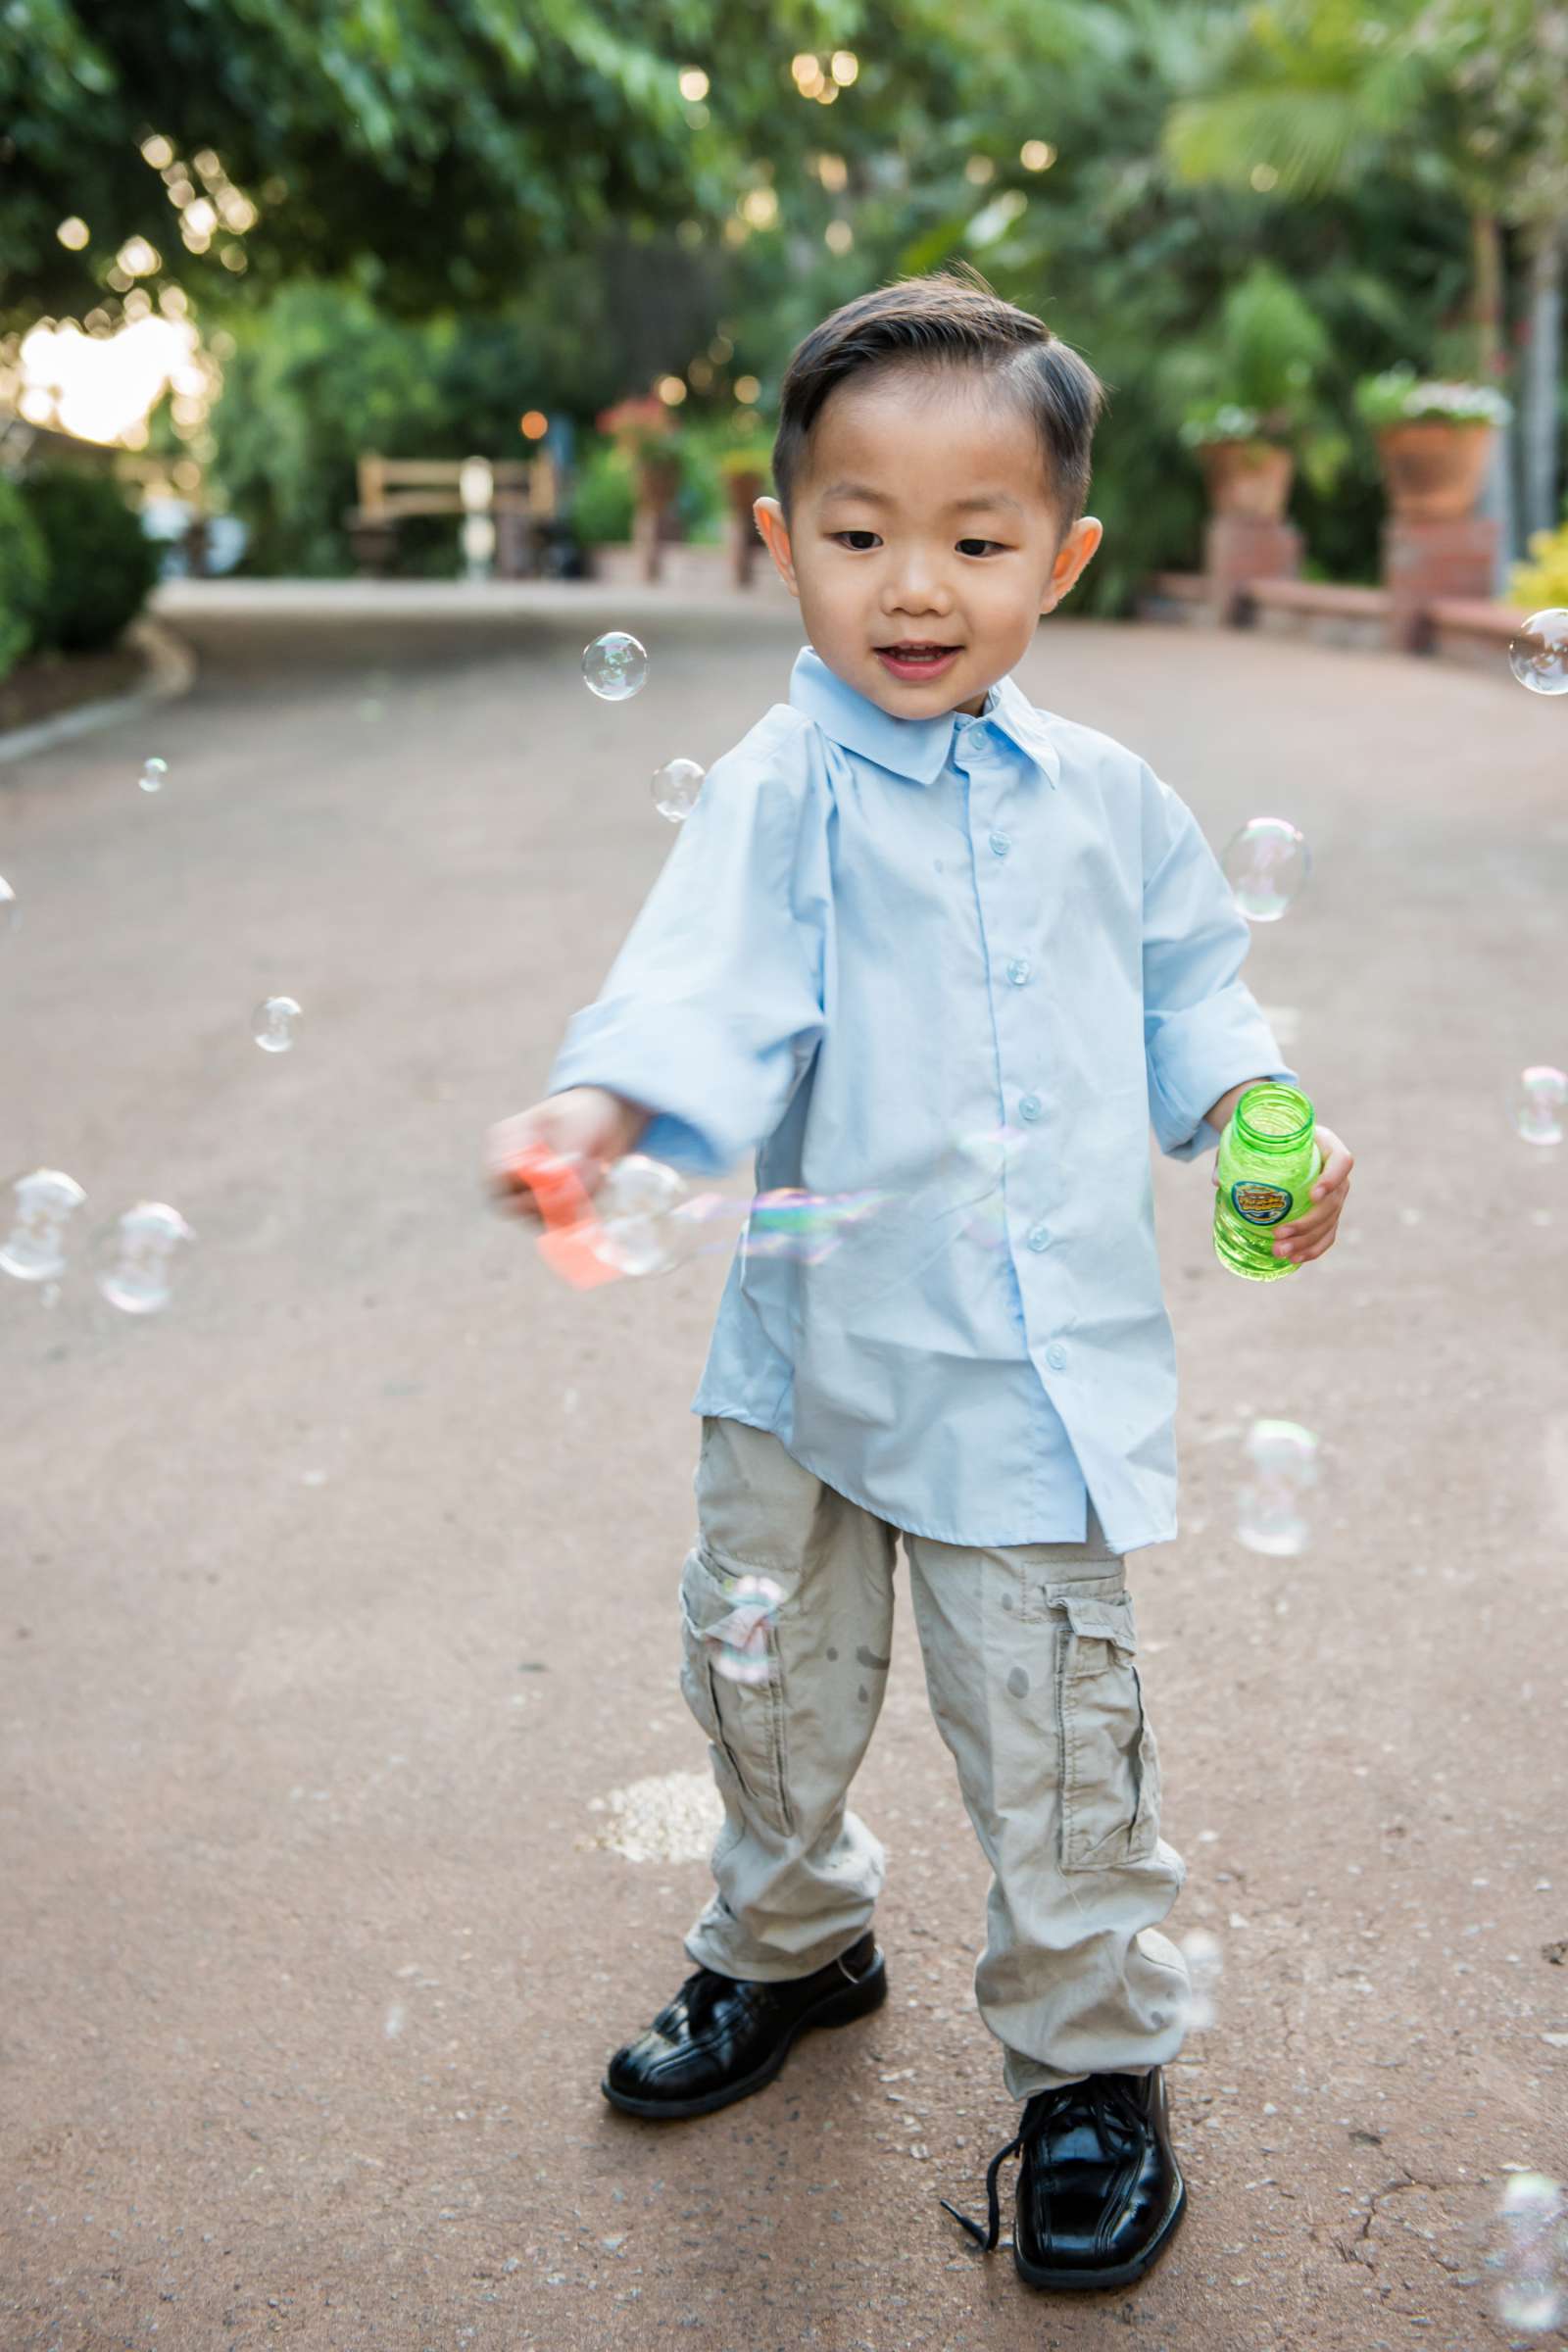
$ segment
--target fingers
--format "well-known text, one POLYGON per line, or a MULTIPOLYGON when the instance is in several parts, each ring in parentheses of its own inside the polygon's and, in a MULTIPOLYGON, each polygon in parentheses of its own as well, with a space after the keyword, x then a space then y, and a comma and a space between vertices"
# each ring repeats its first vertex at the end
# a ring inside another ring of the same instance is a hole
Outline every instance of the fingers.
POLYGON ((1316 1200, 1336 1191, 1343 1191, 1348 1184, 1353 1165, 1353 1156, 1340 1138, 1330 1130, 1320 1125, 1316 1130, 1316 1139, 1323 1153, 1324 1165, 1312 1188, 1311 1198, 1316 1200))
POLYGON ((1306 1263, 1322 1255, 1332 1247, 1348 1197, 1353 1156, 1337 1134, 1319 1124, 1317 1138, 1324 1154, 1324 1167, 1309 1191, 1310 1205, 1303 1213, 1277 1228, 1274 1254, 1293 1263, 1306 1263))

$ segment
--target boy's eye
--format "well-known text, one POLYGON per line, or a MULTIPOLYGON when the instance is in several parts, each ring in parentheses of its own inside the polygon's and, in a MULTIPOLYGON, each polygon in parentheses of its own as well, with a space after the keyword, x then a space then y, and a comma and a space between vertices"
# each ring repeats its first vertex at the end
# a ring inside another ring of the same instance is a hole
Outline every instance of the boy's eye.
MULTIPOLYGON (((977 538, 965 538, 956 543, 960 554, 982 554, 993 547, 1001 550, 1003 543, 977 538)), ((838 543, 858 542, 874 543, 876 534, 866 530, 842 530, 831 535, 838 543)), ((857 546, 851 552, 866 552, 864 548, 857 546)))

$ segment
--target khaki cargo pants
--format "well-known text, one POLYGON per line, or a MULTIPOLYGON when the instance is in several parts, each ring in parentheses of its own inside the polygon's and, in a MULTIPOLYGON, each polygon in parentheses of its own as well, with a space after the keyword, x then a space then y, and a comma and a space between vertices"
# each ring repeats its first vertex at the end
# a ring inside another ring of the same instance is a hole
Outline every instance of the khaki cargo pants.
MULTIPOLYGON (((1180 1856, 1158 1837, 1158 1760, 1135 1667, 1136 1634, 1122 1557, 1108 1550, 1092 1507, 1086 1543, 971 1549, 903 1533, 932 1714, 956 1766, 963 1800, 992 1871, 986 1946, 973 1978, 980 2014, 1004 2050, 1004 2082, 1017 2099, 1098 2072, 1141 2072, 1169 2061, 1181 2044, 1188 1982, 1181 1954, 1158 1930, 1186 1876, 1180 1856)), ((716 1889, 685 1940, 693 1961, 734 1978, 780 1982, 812 1972, 852 1946, 868 1927, 887 1870, 883 1845, 845 1801, 881 1709, 891 1652, 897 1530, 808 1473, 772 1436, 731 1419, 705 1418, 696 1480, 700 1534, 682 1571, 683 1694, 705 1732, 727 1819, 710 1855, 716 1889), (748 1577, 769 1578, 782 1596, 737 1654, 735 1612, 748 1577)))

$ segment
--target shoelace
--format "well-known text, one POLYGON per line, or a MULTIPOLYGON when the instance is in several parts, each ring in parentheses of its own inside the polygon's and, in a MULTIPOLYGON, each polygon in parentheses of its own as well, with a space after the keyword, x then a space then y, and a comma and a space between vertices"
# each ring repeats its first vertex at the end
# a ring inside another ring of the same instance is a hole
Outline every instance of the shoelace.
POLYGON ((985 2230, 943 2197, 938 2200, 986 2253, 995 2249, 1000 2233, 999 2175, 1002 2165, 1020 2152, 1027 2141, 1039 2136, 1048 2123, 1058 2120, 1076 2104, 1102 2124, 1112 2115, 1128 2132, 1142 2132, 1147 2121, 1134 2093, 1120 2078, 1100 2078, 1067 2086, 1061 2091, 1038 2094, 1026 2104, 1018 2133, 992 2157, 986 2176, 989 2230, 985 2230))

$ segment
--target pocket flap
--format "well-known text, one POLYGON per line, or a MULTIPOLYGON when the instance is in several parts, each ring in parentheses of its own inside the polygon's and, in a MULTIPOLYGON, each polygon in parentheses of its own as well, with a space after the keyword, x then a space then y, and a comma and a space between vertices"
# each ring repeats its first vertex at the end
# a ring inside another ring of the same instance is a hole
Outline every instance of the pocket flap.
POLYGON ((1136 1655, 1137 1639, 1130 1597, 1124 1593, 1114 1598, 1098 1599, 1071 1593, 1048 1593, 1049 1605, 1063 1612, 1074 1636, 1106 1642, 1129 1654, 1136 1655))

